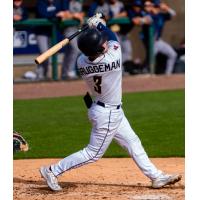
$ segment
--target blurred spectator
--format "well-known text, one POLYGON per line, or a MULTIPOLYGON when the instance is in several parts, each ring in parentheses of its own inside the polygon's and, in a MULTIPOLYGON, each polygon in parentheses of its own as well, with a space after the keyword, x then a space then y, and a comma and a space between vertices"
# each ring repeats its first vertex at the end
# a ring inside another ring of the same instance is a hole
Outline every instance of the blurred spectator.
POLYGON ((143 6, 143 1, 141 0, 135 0, 134 2, 133 0, 132 6, 128 11, 128 15, 133 25, 133 26, 138 25, 147 25, 151 24, 152 20, 151 17, 149 17, 145 11, 144 13, 143 6))
MULTIPOLYGON (((74 38, 74 39, 70 41, 69 45, 66 46, 65 49, 64 57, 62 66, 61 77, 62 80, 69 79, 73 79, 77 78, 76 69, 76 62, 77 58, 80 53, 80 52, 77 46, 77 37, 74 38)), ((68 8, 67 13, 63 18, 62 16, 62 20, 71 19, 75 19, 81 22, 79 23, 82 24, 83 24, 84 20, 84 14, 82 11, 82 5, 80 1, 74 0, 69 0, 68 3, 68 8)), ((78 27, 76 26, 70 26, 65 29, 64 32, 65 37, 67 37, 74 33, 78 30, 78 27)))
MULTIPOLYGON (((58 0, 37 0, 36 9, 36 17, 39 18, 46 18, 52 20, 58 20, 68 14, 67 9, 68 11, 68 1, 58 0)), ((49 47, 51 32, 51 27, 37 27, 36 30, 36 37, 38 45, 40 52, 41 53, 47 50, 49 47)), ((48 78, 48 70, 49 60, 45 61, 40 65, 38 65, 37 72, 37 78, 40 80, 48 78)))
POLYGON ((94 14, 99 13, 103 13, 106 20, 108 20, 110 15, 110 12, 108 2, 107 4, 106 0, 96 0, 90 5, 88 13, 88 17, 92 17, 94 14))
MULTIPOLYGON (((128 24, 124 24, 118 25, 120 24, 115 24, 110 27, 113 32, 116 32, 118 38, 121 45, 122 51, 122 61, 124 68, 128 66, 125 66, 129 64, 133 65, 132 56, 132 45, 130 40, 128 37, 128 35, 132 28, 132 25, 128 24)), ((112 18, 116 18, 127 17, 127 13, 125 9, 124 3, 118 0, 109 0, 109 17, 112 18)))
MULTIPOLYGON (((123 2, 122 2, 118 0, 109 0, 108 2, 104 0, 95 0, 91 5, 89 9, 88 16, 90 17, 99 12, 104 14, 105 20, 110 20, 108 19, 115 18, 126 17, 127 15, 123 2)), ((133 27, 129 24, 126 24, 122 25, 115 24, 110 27, 114 33, 115 31, 121 45, 122 49, 122 60, 123 64, 131 63, 132 65, 132 46, 131 42, 128 38, 128 34, 132 28, 133 27)))
POLYGON ((166 4, 161 2, 160 0, 153 0, 153 4, 151 1, 146 1, 145 4, 145 11, 150 14, 153 20, 154 36, 154 53, 155 57, 158 53, 161 53, 167 57, 166 67, 165 72, 165 74, 169 75, 173 72, 174 68, 174 65, 177 57, 177 53, 175 51, 171 46, 171 45, 166 42, 161 38, 162 36, 163 29, 166 21, 169 20, 176 15, 176 12, 166 4))
POLYGON ((125 8, 123 2, 122 2, 118 0, 109 0, 108 3, 109 1, 109 5, 110 17, 113 18, 127 17, 127 12, 126 14, 125 8))
MULTIPOLYGON (((23 0, 13 0, 13 22, 17 22, 27 19, 27 17, 28 17, 26 8, 23 5, 23 0)), ((25 41, 25 39, 24 35, 19 34, 19 32, 24 30, 24 28, 19 27, 15 28, 17 27, 13 28, 13 47, 20 46, 22 46, 25 41)))
POLYGON ((24 20, 29 16, 27 16, 27 12, 26 10, 23 6, 23 0, 13 0, 13 20, 14 22, 24 20))
POLYGON ((147 63, 149 63, 149 39, 148 41, 149 35, 149 26, 152 22, 152 17, 148 13, 143 10, 143 1, 141 0, 134 0, 131 7, 128 11, 128 16, 130 19, 132 23, 133 27, 136 26, 141 26, 142 28, 142 30, 140 34, 140 38, 143 42, 146 50, 146 54, 145 63, 143 67, 142 66, 140 67, 144 69, 141 69, 138 71, 142 71, 144 73, 148 72, 150 70, 146 67, 148 66, 147 63))
POLYGON ((178 56, 177 60, 175 64, 174 71, 176 73, 185 73, 185 39, 182 39, 178 47, 177 49, 176 47, 176 51, 178 55, 178 56))
POLYGON ((182 59, 180 58, 183 56, 185 56, 185 39, 183 38, 180 43, 177 49, 176 49, 178 56, 178 58, 182 59))

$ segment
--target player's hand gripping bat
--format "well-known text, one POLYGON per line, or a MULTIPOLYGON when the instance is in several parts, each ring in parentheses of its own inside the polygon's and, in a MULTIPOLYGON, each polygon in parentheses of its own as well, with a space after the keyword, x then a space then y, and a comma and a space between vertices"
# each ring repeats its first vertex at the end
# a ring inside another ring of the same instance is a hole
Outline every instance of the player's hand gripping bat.
POLYGON ((35 63, 37 64, 41 64, 43 62, 51 56, 56 53, 62 48, 70 42, 70 40, 71 40, 82 32, 86 30, 86 28, 87 30, 89 26, 87 25, 86 25, 81 29, 80 29, 76 32, 67 38, 66 38, 55 45, 43 53, 35 59, 35 63))

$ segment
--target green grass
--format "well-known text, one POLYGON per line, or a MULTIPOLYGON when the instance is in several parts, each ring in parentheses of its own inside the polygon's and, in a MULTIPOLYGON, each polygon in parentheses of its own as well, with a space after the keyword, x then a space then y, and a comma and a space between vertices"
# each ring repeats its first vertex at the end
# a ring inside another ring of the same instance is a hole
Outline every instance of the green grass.
MULTIPOLYGON (((82 97, 67 97, 47 99, 27 100, 14 100, 14 130, 21 131, 29 143, 30 147, 30 151, 26 153, 18 153, 14 155, 14 159, 29 158, 47 158, 64 157, 81 149, 87 145, 89 140, 90 135, 91 125, 87 117, 87 111, 84 105, 82 97)), ((150 157, 157 157, 184 156, 184 131, 184 90, 178 90, 176 91, 149 92, 125 94, 123 96, 123 109, 131 125, 140 138, 145 149, 150 157)), ((128 157, 128 154, 123 149, 113 142, 103 157, 128 157)))

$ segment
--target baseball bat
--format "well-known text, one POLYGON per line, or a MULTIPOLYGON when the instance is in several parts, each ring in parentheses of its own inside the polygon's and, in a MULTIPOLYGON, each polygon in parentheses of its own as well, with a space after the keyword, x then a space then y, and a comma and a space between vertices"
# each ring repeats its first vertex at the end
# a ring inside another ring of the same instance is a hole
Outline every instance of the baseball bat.
POLYGON ((62 48, 70 42, 70 40, 71 40, 82 32, 86 30, 86 28, 87 30, 89 26, 87 25, 86 25, 81 29, 80 29, 76 32, 67 38, 64 39, 55 45, 53 46, 49 49, 40 55, 35 59, 35 63, 37 64, 41 64, 43 62, 51 56, 56 53, 62 48))

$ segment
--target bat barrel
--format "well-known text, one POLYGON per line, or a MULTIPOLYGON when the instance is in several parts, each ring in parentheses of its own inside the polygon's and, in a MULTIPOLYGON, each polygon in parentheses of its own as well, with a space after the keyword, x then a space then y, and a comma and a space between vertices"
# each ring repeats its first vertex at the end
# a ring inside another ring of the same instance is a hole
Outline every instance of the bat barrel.
POLYGON ((35 63, 37 64, 41 64, 43 62, 51 56, 56 53, 67 44, 69 43, 69 39, 67 38, 63 40, 62 41, 55 45, 45 52, 43 53, 35 59, 35 63))
POLYGON ((36 64, 40 64, 46 60, 51 56, 56 53, 62 48, 69 43, 70 39, 71 40, 82 32, 86 30, 86 28, 87 30, 89 26, 87 25, 85 26, 81 29, 80 29, 76 32, 67 38, 66 38, 49 49, 36 58, 35 61, 36 64))

